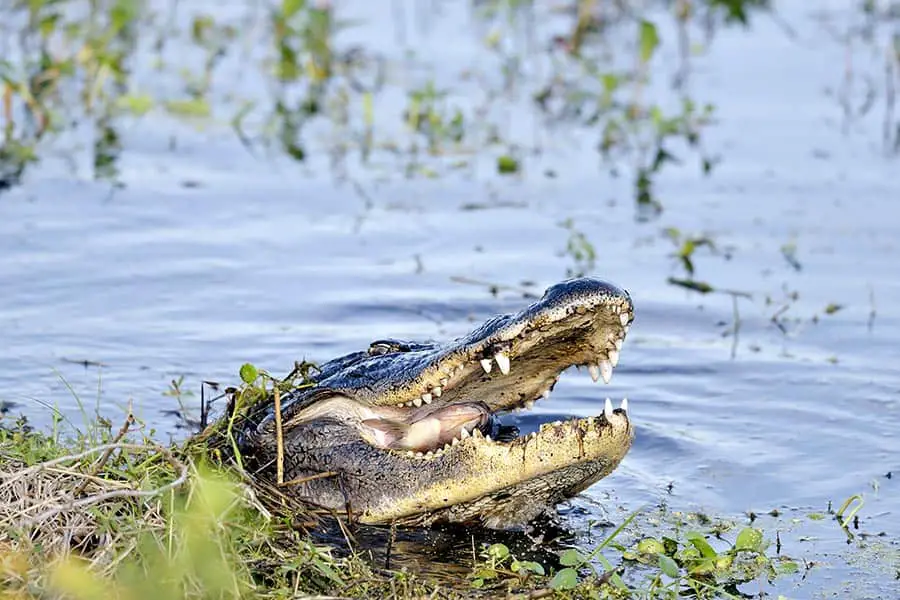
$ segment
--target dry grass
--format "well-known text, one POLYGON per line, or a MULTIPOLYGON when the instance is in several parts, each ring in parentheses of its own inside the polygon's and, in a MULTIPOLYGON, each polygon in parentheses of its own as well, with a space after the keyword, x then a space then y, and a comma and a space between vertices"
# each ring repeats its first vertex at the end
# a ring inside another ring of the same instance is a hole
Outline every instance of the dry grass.
POLYGON ((330 548, 314 543, 304 528, 318 525, 315 517, 271 486, 257 485, 233 466, 211 466, 210 456, 219 456, 227 442, 213 427, 180 447, 165 447, 129 431, 131 416, 117 434, 94 423, 90 433, 63 440, 31 431, 26 427, 0 428, 0 598, 124 598, 128 599, 282 597, 333 595, 352 597, 416 597, 427 590, 412 577, 376 572, 357 556, 337 558, 330 548))

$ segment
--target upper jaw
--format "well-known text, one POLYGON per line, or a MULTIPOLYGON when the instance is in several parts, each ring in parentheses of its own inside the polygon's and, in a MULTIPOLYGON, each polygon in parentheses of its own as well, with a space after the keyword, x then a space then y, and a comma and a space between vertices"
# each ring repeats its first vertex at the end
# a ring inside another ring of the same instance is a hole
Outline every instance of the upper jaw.
POLYGON ((586 366, 594 380, 609 383, 634 316, 631 300, 624 292, 620 295, 609 295, 596 302, 572 302, 561 308, 550 310, 538 303, 517 314, 495 318, 468 336, 438 351, 432 362, 402 387, 380 396, 359 399, 369 405, 412 409, 411 418, 429 413, 438 405, 462 401, 478 401, 486 403, 493 412, 520 408, 548 395, 562 372, 572 366, 586 366))
POLYGON ((571 366, 587 366, 595 380, 602 379, 608 383, 618 362, 620 349, 633 319, 633 305, 627 292, 600 279, 582 278, 561 283, 549 288, 542 299, 517 313, 495 317, 465 337, 446 344, 418 344, 404 352, 364 358, 333 375, 319 381, 319 385, 327 387, 364 405, 411 409, 412 418, 431 412, 436 406, 461 401, 479 401, 487 403, 493 411, 518 408, 547 394, 561 372, 571 366))

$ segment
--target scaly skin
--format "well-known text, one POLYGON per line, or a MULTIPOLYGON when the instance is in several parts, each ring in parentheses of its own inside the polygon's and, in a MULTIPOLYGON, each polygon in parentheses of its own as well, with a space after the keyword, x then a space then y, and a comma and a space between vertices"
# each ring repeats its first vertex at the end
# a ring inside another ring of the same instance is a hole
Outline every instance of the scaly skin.
MULTIPOLYGON (((295 391, 282 401, 285 480, 300 479, 304 482, 287 486, 283 490, 315 506, 350 513, 361 522, 424 525, 451 522, 501 528, 521 525, 608 475, 629 451, 634 434, 625 405, 614 410, 608 401, 598 417, 542 425, 537 433, 497 442, 497 413, 530 406, 535 400, 548 396, 560 373, 572 365, 588 365, 594 378, 609 379, 634 314, 630 297, 621 289, 596 279, 582 278, 551 286, 542 299, 516 314, 494 317, 464 338, 445 344, 387 341, 374 343, 367 352, 357 352, 324 364, 314 387, 295 391), (457 436, 435 438, 434 447, 421 452, 376 445, 395 438, 446 406, 466 402, 485 407, 483 424, 459 429, 457 436), (373 436, 361 423, 382 425, 392 436, 373 436)), ((242 426, 239 439, 246 465, 260 477, 274 480, 275 430, 271 404, 256 410, 242 426)))

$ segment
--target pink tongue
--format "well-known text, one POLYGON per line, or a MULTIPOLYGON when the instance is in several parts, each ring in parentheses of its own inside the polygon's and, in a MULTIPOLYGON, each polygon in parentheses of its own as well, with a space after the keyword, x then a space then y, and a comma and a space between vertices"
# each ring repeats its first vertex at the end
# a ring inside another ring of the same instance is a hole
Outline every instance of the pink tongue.
POLYGON ((469 432, 476 428, 481 428, 487 424, 490 417, 487 407, 480 403, 460 403, 441 408, 410 424, 387 419, 368 419, 361 422, 360 426, 362 435, 370 444, 387 449, 420 451, 425 452, 440 448, 459 436, 464 428, 469 432))

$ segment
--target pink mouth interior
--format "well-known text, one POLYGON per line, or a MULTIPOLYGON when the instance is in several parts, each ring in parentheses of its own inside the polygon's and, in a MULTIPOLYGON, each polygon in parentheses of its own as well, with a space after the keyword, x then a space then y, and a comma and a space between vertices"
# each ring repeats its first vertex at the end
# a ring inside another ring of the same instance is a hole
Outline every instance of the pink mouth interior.
POLYGON ((456 403, 436 410, 411 423, 385 418, 375 418, 363 420, 360 425, 363 437, 372 445, 387 449, 425 452, 438 449, 458 438, 470 433, 475 429, 485 429, 490 423, 490 413, 486 405, 479 403, 456 403))

